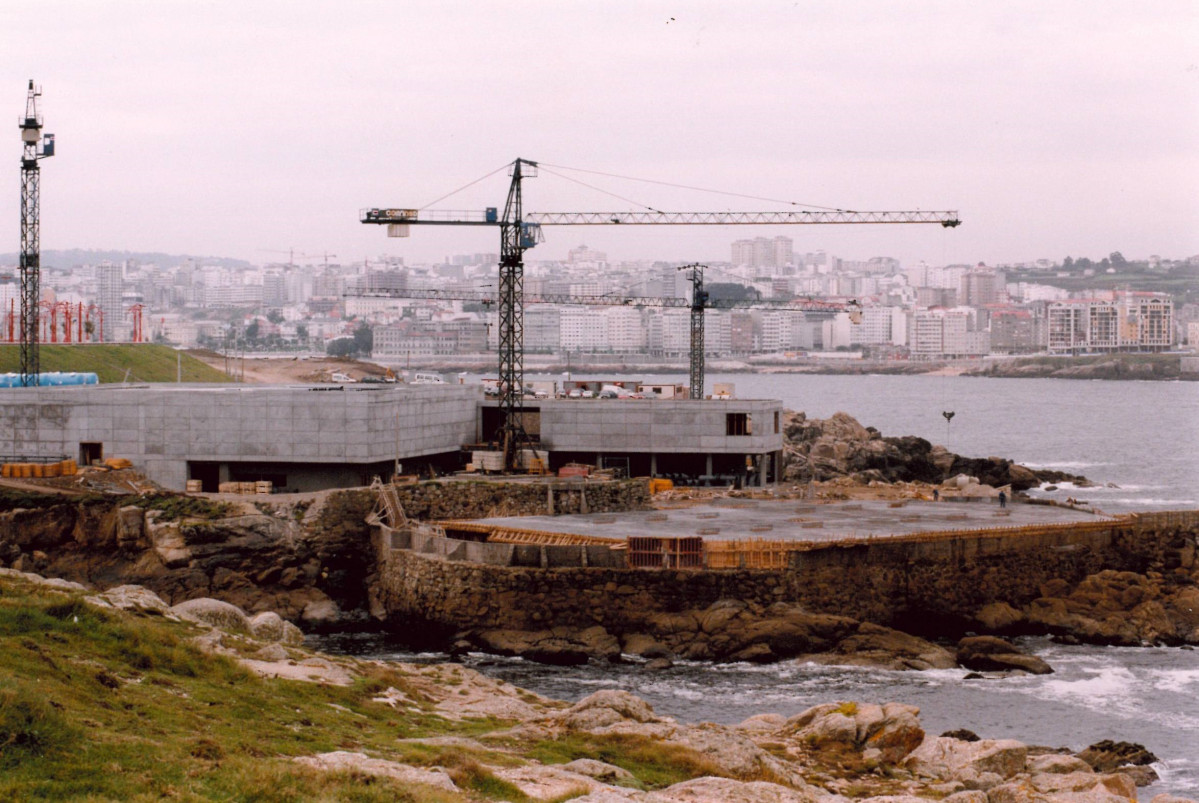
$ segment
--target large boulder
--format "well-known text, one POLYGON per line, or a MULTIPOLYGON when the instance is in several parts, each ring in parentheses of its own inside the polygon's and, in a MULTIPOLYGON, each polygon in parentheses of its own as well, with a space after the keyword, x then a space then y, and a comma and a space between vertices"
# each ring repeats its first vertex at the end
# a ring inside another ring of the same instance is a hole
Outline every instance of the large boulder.
POLYGON ((96 595, 87 597, 87 601, 94 604, 113 607, 122 610, 139 610, 162 614, 168 613, 170 606, 155 593, 139 585, 121 585, 107 590, 96 595))
POLYGON ((919 708, 892 702, 882 705, 849 703, 824 704, 811 708, 788 720, 783 727, 783 732, 798 738, 808 745, 817 748, 837 745, 860 751, 873 751, 872 755, 878 760, 890 764, 896 764, 918 747, 926 737, 918 721, 919 708))
POLYGON ((1024 770, 1028 754, 1028 746, 1013 740, 996 740, 982 739, 972 742, 944 737, 929 737, 903 761, 903 767, 919 776, 947 781, 959 781, 965 783, 977 782, 985 775, 992 775, 1000 780, 1010 778, 1024 770))
POLYGON ((250 633, 249 619, 241 609, 229 603, 209 598, 199 598, 182 602, 170 608, 170 612, 185 620, 205 624, 223 631, 233 633, 250 633))
POLYGON ((1026 653, 1010 642, 993 636, 974 636, 961 639, 957 647, 956 659, 963 667, 977 671, 1001 671, 1016 670, 1033 674, 1049 674, 1054 671, 1047 663, 1035 656, 1026 653))
POLYGON ((280 643, 297 646, 303 643, 303 632, 297 627, 273 612, 262 612, 249 619, 249 628, 254 638, 263 641, 280 643))
POLYGON ((893 669, 912 669, 919 670, 953 668, 957 662, 949 651, 927 640, 869 622, 862 622, 854 633, 841 640, 829 652, 805 657, 825 663, 871 666, 893 669))
POLYGON ((1097 772, 1110 772, 1126 765, 1142 766, 1157 762, 1158 758, 1142 745, 1123 741, 1103 740, 1088 747, 1077 754, 1078 758, 1085 762, 1097 772))
POLYGON ((655 714, 651 705, 645 701, 627 692, 617 690, 605 689, 594 693, 557 715, 555 719, 568 730, 589 731, 606 728, 621 722, 656 723, 664 721, 655 714))

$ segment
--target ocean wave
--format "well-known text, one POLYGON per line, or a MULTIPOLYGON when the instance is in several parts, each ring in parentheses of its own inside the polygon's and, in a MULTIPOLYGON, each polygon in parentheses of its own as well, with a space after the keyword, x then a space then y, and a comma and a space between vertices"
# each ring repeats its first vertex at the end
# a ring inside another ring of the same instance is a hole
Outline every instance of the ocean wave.
POLYGON ((1104 500, 1104 504, 1112 504, 1164 507, 1195 507, 1199 506, 1199 499, 1175 499, 1153 498, 1121 497, 1123 498, 1112 498, 1104 500))
POLYGON ((1071 461, 1058 461, 1043 463, 1027 462, 1022 464, 1031 469, 1050 470, 1072 470, 1092 468, 1112 465, 1111 463, 1103 462, 1071 461))
POLYGON ((1041 687, 1049 698, 1075 704, 1082 703, 1087 707, 1117 709, 1136 706, 1139 696, 1136 692, 1137 677, 1131 670, 1122 666, 1109 665, 1095 668, 1082 668, 1089 677, 1071 680, 1063 679, 1046 680, 1041 687))
POLYGON ((1150 670, 1149 678, 1152 685, 1156 690, 1180 693, 1193 693, 1192 687, 1199 686, 1199 669, 1174 669, 1170 670, 1150 670))

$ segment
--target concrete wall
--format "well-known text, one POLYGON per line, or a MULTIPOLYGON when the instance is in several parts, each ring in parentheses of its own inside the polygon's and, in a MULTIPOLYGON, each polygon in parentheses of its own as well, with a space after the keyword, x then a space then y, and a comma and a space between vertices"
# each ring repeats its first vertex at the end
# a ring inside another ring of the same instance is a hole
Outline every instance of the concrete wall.
POLYGON ((0 389, 0 453, 26 457, 79 456, 82 442, 100 442, 105 456, 127 457, 151 478, 169 488, 181 490, 187 477, 187 462, 311 464, 326 465, 366 464, 452 452, 475 438, 478 401, 482 398, 479 386, 344 386, 155 385, 147 386, 52 387, 0 389))
POLYGON ((1040 596, 1040 585, 1058 577, 1074 582, 1105 568, 1142 572, 1169 564, 1170 552, 1199 532, 1199 516, 1144 525, 1128 521, 1113 523, 1110 528, 934 539, 898 537, 844 547, 835 543, 795 555, 788 570, 679 571, 596 568, 523 568, 455 562, 405 549, 379 549, 379 591, 386 609, 396 618, 420 620, 451 629, 538 629, 555 626, 586 627, 598 623, 614 633, 638 632, 657 613, 704 608, 720 599, 733 598, 766 605, 779 601, 797 602, 812 610, 916 629, 942 618, 969 619, 984 605, 999 600, 1020 606, 1040 596))
POLYGON ((774 428, 775 412, 781 413, 781 402, 766 400, 578 400, 548 400, 539 402, 541 439, 555 451, 587 452, 759 454, 783 449, 783 435, 774 428), (727 416, 731 413, 748 413, 752 422, 752 435, 726 435, 727 416))

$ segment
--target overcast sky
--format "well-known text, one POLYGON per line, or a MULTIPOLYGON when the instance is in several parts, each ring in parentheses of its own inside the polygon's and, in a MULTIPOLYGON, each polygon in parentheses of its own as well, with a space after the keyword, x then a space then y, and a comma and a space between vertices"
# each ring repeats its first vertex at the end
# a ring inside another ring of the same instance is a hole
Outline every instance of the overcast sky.
MULTIPOLYGON (((527 259, 558 258, 582 242, 623 258, 727 260, 733 239, 787 234, 800 252, 822 248, 850 259, 892 254, 907 262, 1004 262, 1072 256, 1183 257, 1199 253, 1199 0, 1155 2, 915 2, 461 2, 256 2, 252 0, 36 2, 0 1, 0 100, 14 124, 23 114, 27 81, 40 83, 46 131, 56 133, 58 154, 42 164, 42 246, 166 251, 273 261, 289 249, 350 261, 390 252, 412 262, 457 253, 499 250, 496 230, 418 228, 404 241, 357 222, 361 207, 423 205, 520 157, 550 164, 766 198, 854 209, 958 209, 963 227, 910 226, 676 228, 554 227, 527 259)), ((528 211, 625 211, 642 204, 671 211, 781 209, 767 202, 553 169, 622 197, 621 201, 544 171, 524 186, 528 211)), ((0 199, 0 252, 19 250, 19 131, 12 124, 0 199)), ((508 179, 504 171, 437 205, 438 209, 502 207, 508 179)))

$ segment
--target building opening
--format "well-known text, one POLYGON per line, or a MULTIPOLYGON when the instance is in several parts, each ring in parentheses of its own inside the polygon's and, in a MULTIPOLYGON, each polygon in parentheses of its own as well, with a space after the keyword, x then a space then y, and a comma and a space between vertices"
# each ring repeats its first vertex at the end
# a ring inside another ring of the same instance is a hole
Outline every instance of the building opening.
POLYGON ((89 466, 103 459, 103 444, 100 442, 80 442, 79 447, 79 464, 83 466, 89 466))

